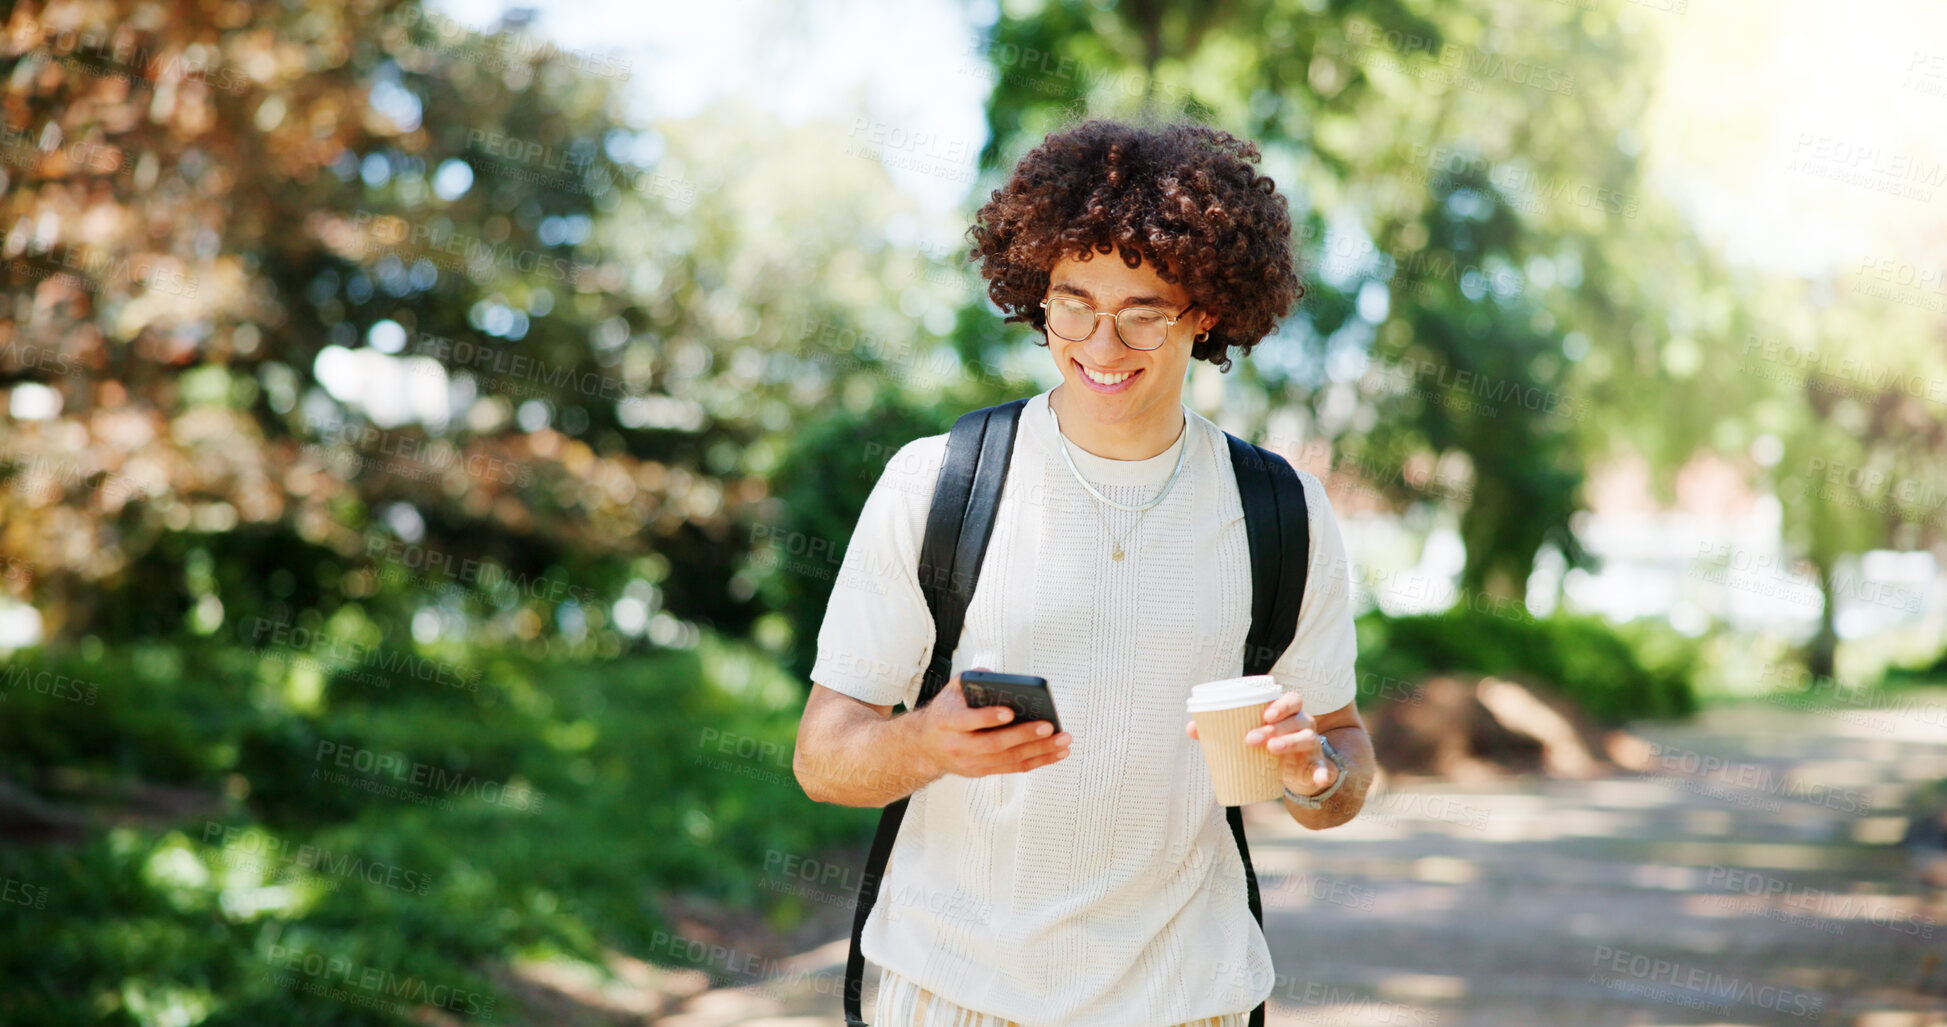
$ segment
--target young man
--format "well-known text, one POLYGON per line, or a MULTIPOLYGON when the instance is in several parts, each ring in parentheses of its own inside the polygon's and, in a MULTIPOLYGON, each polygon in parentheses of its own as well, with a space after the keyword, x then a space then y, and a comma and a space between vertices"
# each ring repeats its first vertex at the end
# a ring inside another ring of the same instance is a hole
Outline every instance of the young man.
MULTIPOLYGON (((1186 124, 1147 129, 1096 120, 1044 140, 978 214, 972 233, 992 300, 1042 333, 1063 381, 1024 406, 992 536, 959 640, 939 640, 917 581, 917 555, 947 435, 917 439, 900 448, 863 508, 826 613, 793 767, 811 799, 867 807, 911 797, 861 948, 882 970, 874 1027, 951 1024, 1152 1027, 1241 1024, 1274 987, 1270 951, 1247 906, 1241 861, 1184 706, 1193 684, 1239 675, 1253 589, 1242 508, 1222 431, 1180 400, 1192 358, 1229 366, 1229 350, 1249 353, 1302 294, 1292 263, 1289 216, 1270 179, 1254 174, 1257 148, 1218 130, 1186 124), (1008 726, 1006 710, 967 707, 958 673, 976 667, 1045 677, 1066 730, 1053 734, 1045 721, 1008 726), (910 711, 934 645, 956 645, 951 682, 925 708, 910 711)), ((1310 568, 1296 636, 1271 673, 1286 690, 1245 739, 1280 757, 1290 815, 1311 830, 1336 826, 1357 814, 1372 777, 1373 752, 1353 702, 1355 641, 1342 536, 1318 479, 1300 471, 1310 513, 1310 568), (1318 809, 1300 799, 1331 791, 1318 809)))

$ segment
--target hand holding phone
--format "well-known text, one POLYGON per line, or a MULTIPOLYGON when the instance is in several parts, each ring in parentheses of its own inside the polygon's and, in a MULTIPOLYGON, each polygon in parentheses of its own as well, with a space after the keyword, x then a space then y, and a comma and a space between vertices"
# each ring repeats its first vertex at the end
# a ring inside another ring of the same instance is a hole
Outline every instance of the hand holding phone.
POLYGON ((918 710, 915 719, 921 734, 917 741, 935 773, 974 777, 1033 770, 1067 757, 1072 737, 1061 730, 1042 678, 991 673, 982 668, 958 673, 932 702, 918 710))
POLYGON ((1004 705, 1014 711, 1014 723, 1026 723, 1032 721, 1047 721, 1057 733, 1061 728, 1045 678, 1036 676, 1009 674, 980 670, 967 670, 960 675, 962 689, 970 709, 1004 705))

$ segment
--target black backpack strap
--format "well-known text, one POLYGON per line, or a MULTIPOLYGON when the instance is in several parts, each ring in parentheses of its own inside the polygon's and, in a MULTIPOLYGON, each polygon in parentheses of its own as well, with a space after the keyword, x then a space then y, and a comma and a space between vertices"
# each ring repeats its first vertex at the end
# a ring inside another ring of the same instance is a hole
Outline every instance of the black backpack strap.
POLYGON ((931 660, 922 682, 918 705, 923 706, 944 687, 995 519, 1021 412, 1028 400, 1021 399, 961 415, 951 430, 919 554, 918 571, 920 586, 935 621, 935 641, 931 660))
POLYGON ((1309 563, 1309 523, 1304 489, 1294 469, 1284 458, 1226 433, 1227 440, 1245 518, 1253 578, 1252 620, 1243 659, 1245 675, 1268 674, 1295 636, 1309 563))
MULTIPOLYGON (((918 581, 935 623, 934 649, 914 709, 925 706, 945 685, 996 516, 1021 410, 1028 400, 1020 399, 963 414, 950 430, 946 451, 936 482, 918 561, 918 581)), ((864 960, 861 948, 862 934, 878 894, 880 882, 910 799, 903 797, 884 807, 860 885, 847 962, 843 1002, 847 1027, 867 1027, 861 1012, 864 960)))
MULTIPOLYGON (((1309 554, 1308 512, 1302 484, 1291 465, 1280 456, 1225 433, 1246 524, 1253 581, 1252 618, 1243 656, 1243 670, 1246 675, 1268 674, 1294 638, 1308 570, 1309 554)), ((1242 860, 1249 907, 1260 928, 1263 922, 1260 893, 1246 839, 1241 807, 1226 807, 1226 816, 1242 860)), ((1251 1012, 1250 1027, 1263 1027, 1266 1007, 1261 1003, 1251 1012)))

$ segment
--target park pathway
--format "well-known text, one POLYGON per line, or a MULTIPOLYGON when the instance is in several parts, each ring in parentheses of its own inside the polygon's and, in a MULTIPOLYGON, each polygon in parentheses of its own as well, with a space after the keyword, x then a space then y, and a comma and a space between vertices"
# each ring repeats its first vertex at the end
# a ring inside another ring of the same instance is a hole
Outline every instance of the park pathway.
MULTIPOLYGON (((1268 804, 1249 808, 1253 852, 1265 895, 1266 929, 1279 971, 1267 1023, 1340 1027, 1605 1027, 1609 1025, 1839 1025, 1843 1027, 1947 1027, 1947 851, 1901 844, 1914 789, 1947 777, 1947 692, 1916 693, 1895 709, 1820 713, 1755 706, 1716 709, 1689 722, 1636 724, 1649 769, 1590 781, 1504 780, 1471 785, 1413 785, 1383 796, 1356 822, 1324 833, 1306 833, 1268 804)), ((794 959, 757 984, 704 991, 658 1022, 671 1027, 843 1027, 837 997, 846 949, 842 938, 794 959)), ((868 970, 866 1008, 869 1015, 875 970, 868 970)))

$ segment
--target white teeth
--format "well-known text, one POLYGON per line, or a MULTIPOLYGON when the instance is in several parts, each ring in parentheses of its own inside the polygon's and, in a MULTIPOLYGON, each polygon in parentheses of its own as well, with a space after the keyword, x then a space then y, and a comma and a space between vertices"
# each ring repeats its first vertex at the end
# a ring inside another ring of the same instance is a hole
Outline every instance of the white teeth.
POLYGON ((1082 370, 1091 380, 1103 385, 1112 385, 1120 382, 1129 377, 1134 371, 1111 375, 1100 375, 1083 365, 1082 370))

